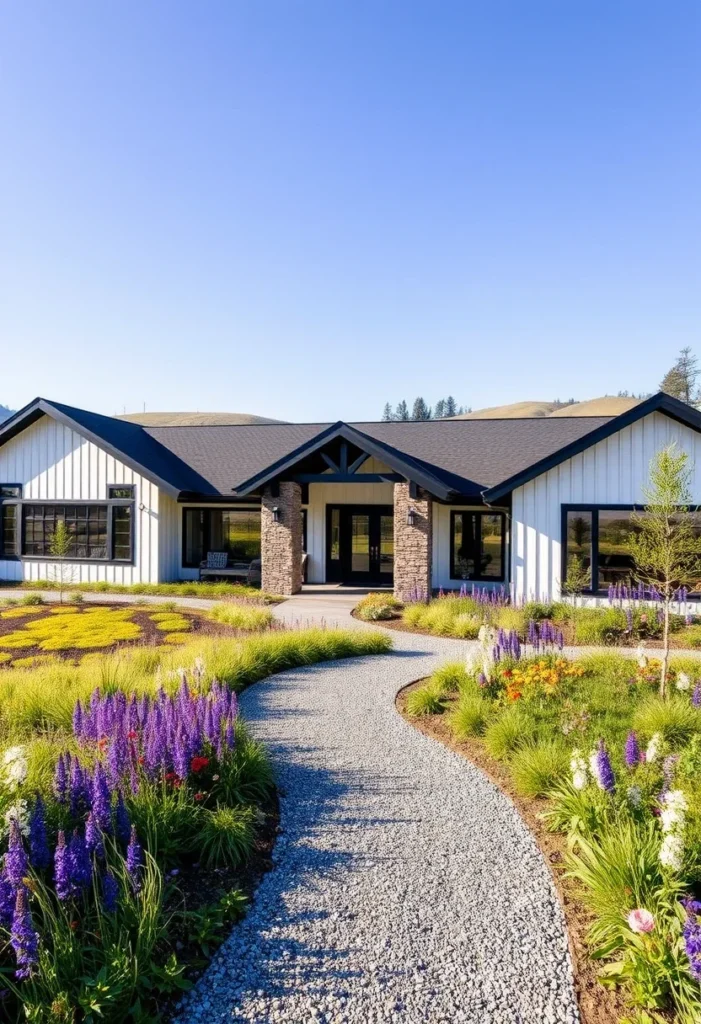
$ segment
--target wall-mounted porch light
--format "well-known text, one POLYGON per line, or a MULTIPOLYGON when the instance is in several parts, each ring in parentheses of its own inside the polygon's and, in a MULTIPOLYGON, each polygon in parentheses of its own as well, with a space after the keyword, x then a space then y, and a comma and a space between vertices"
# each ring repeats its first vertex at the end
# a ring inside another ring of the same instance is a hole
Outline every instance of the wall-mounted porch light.
POLYGON ((415 526, 417 515, 416 510, 412 507, 410 507, 407 513, 407 525, 411 527, 415 526))
POLYGON ((281 515, 280 510, 278 506, 274 506, 272 509, 273 522, 278 523, 281 521, 281 515))

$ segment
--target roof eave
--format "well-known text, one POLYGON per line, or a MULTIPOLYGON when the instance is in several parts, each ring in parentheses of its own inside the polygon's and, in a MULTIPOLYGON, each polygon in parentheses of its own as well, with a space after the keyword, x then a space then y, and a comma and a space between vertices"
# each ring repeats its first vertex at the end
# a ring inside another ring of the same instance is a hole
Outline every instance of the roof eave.
POLYGON ((512 491, 576 455, 652 413, 659 412, 701 433, 701 412, 662 392, 659 392, 585 435, 498 484, 483 491, 482 496, 485 502, 492 502, 501 498, 512 491))
POLYGON ((178 499, 181 490, 131 457, 115 446, 54 406, 51 402, 41 398, 37 398, 0 425, 0 447, 42 416, 47 415, 78 433, 112 456, 152 482, 172 498, 178 499))

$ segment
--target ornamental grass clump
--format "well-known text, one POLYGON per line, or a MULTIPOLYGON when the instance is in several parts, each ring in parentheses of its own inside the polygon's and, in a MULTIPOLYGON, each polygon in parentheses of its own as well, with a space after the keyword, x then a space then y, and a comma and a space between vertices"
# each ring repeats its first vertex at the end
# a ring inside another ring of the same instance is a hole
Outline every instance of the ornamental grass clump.
POLYGON ((403 603, 389 593, 378 592, 365 595, 355 607, 355 614, 364 621, 373 621, 388 620, 398 617, 403 607, 403 603))
POLYGON ((406 705, 406 712, 412 717, 419 717, 430 715, 442 714, 446 705, 446 692, 440 684, 436 685, 431 681, 425 685, 414 690, 407 696, 406 705))
POLYGON ((505 708, 499 715, 486 729, 484 736, 485 746, 490 755, 500 760, 507 758, 516 750, 533 739, 535 732, 535 723, 533 718, 518 706, 511 706, 505 708))
POLYGON ((208 614, 213 620, 243 631, 250 632, 260 631, 271 628, 275 620, 272 611, 268 608, 242 604, 231 601, 215 605, 208 614))
POLYGON ((551 739, 524 744, 515 751, 510 762, 511 771, 515 786, 520 795, 532 797, 543 797, 559 783, 563 780, 569 767, 570 757, 569 752, 559 739, 551 739))
POLYGON ((465 693, 460 696, 450 713, 449 723, 455 737, 459 739, 481 735, 485 728, 489 715, 489 703, 481 695, 465 693))

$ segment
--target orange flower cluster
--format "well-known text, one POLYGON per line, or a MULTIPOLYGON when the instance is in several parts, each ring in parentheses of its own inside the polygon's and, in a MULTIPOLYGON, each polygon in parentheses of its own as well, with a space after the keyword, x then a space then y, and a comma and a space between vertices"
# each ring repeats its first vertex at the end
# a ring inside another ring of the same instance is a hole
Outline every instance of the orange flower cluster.
POLYGON ((538 687, 547 695, 552 695, 557 689, 562 680, 568 678, 581 678, 584 674, 584 669, 580 666, 563 658, 559 658, 554 661, 539 660, 533 661, 521 668, 507 669, 501 674, 506 684, 506 698, 511 702, 517 701, 527 694, 533 694, 538 687))

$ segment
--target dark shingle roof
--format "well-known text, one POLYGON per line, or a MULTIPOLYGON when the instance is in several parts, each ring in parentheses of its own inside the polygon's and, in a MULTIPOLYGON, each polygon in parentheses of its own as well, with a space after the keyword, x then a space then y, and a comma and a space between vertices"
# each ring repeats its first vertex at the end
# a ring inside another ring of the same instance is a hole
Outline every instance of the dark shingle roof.
POLYGON ((352 444, 364 443, 412 479, 431 478, 437 494, 454 494, 495 500, 558 463, 656 410, 701 432, 700 412, 660 392, 617 417, 595 417, 449 420, 342 424, 276 424, 152 427, 143 426, 38 398, 0 425, 0 446, 46 413, 71 426, 156 482, 173 496, 196 495, 231 498, 248 480, 250 488, 257 484, 256 477, 295 463, 324 431, 336 436, 352 436, 352 444))
MULTIPOLYGON (((608 422, 611 417, 559 418, 449 421, 354 423, 349 425, 370 437, 430 467, 451 489, 463 494, 477 495, 608 422)), ((182 461, 190 464, 207 480, 215 493, 230 495, 233 489, 329 428, 331 424, 284 424, 205 427, 174 427, 146 428, 147 432, 182 461)))

